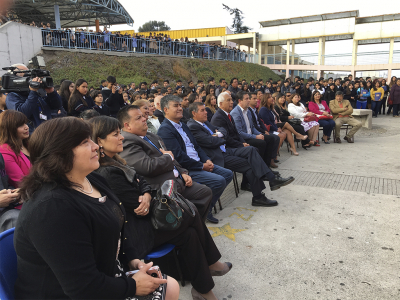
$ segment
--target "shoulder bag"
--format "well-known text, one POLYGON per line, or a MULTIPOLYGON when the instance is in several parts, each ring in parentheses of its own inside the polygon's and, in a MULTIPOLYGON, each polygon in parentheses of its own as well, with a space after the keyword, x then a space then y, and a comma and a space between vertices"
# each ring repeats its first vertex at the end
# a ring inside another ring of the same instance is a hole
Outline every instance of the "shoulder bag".
POLYGON ((151 222, 154 229, 159 230, 169 231, 178 229, 180 226, 184 217, 195 217, 195 211, 191 203, 176 191, 175 181, 171 180, 166 180, 157 192, 155 197, 153 198, 151 210, 151 222))
POLYGON ((291 125, 301 125, 301 120, 297 118, 292 118, 294 119, 288 119, 288 123, 291 125))

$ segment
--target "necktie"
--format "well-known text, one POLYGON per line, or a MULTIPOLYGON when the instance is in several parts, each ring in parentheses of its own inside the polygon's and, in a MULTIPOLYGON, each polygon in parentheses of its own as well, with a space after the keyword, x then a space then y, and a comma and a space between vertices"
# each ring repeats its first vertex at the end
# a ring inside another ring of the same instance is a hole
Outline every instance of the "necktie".
POLYGON ((228 117, 231 122, 232 122, 232 118, 230 114, 228 112, 228 117))
MULTIPOLYGON (((162 154, 162 153, 156 145, 152 142, 151 141, 147 136, 144 136, 143 139, 144 140, 150 144, 157 149, 160 154, 162 154)), ((174 168, 179 174, 179 178, 183 180, 184 181, 182 176, 178 169, 174 166, 174 168)))
MULTIPOLYGON (((213 133, 210 128, 203 123, 203 127, 204 127, 209 131, 212 136, 213 134, 213 133)), ((220 147, 221 151, 225 153, 226 152, 225 145, 220 145, 220 147)))

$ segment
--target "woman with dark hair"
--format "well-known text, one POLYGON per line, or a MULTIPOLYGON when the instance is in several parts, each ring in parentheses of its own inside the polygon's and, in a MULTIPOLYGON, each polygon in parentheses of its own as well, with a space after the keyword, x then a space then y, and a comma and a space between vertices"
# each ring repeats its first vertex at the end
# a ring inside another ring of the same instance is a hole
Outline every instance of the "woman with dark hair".
POLYGON ((384 91, 383 99, 382 99, 381 103, 382 103, 380 111, 379 109, 379 114, 381 114, 385 115, 386 109, 386 104, 388 96, 389 91, 389 87, 386 82, 386 79, 382 79, 382 86, 381 86, 384 91))
POLYGON ((164 231, 156 230, 152 227, 150 218, 151 188, 143 178, 137 174, 134 168, 129 167, 126 163, 118 154, 123 151, 123 137, 120 132, 122 126, 116 119, 102 116, 91 120, 93 140, 99 145, 99 154, 100 168, 96 171, 107 179, 108 184, 126 209, 128 221, 128 230, 135 240, 142 241, 133 245, 139 258, 144 256, 154 248, 166 243, 170 243, 180 247, 180 254, 183 259, 192 282, 192 291, 193 299, 216 299, 213 293, 214 282, 211 276, 221 276, 227 273, 233 265, 219 262, 221 256, 208 230, 195 207, 195 217, 184 215, 183 222, 176 231, 164 231))
POLYGON ((330 139, 332 131, 335 126, 335 122, 332 117, 331 112, 325 101, 321 101, 322 97, 318 91, 314 91, 311 97, 311 100, 308 108, 310 112, 315 113, 318 117, 318 122, 321 127, 323 127, 323 135, 322 139, 325 144, 331 144, 327 141, 330 139))
POLYGON ((357 91, 354 87, 353 83, 350 82, 346 88, 344 94, 344 99, 348 100, 354 109, 356 107, 357 95, 357 91))
MULTIPOLYGON (((281 121, 286 122, 287 122, 295 117, 291 116, 287 109, 286 99, 285 95, 284 95, 280 93, 275 93, 271 96, 273 96, 275 100, 275 107, 274 105, 275 110, 278 114, 281 121)), ((310 147, 311 143, 312 143, 304 130, 303 126, 302 126, 298 124, 290 124, 296 132, 300 133, 302 135, 308 137, 305 139, 300 139, 303 147, 310 147)))
POLYGON ((356 108, 359 109, 366 109, 367 105, 367 100, 369 96, 370 98, 370 90, 367 86, 367 83, 364 81, 360 81, 360 86, 357 91, 358 96, 359 100, 357 100, 356 104, 356 108))
POLYGON ((109 188, 105 179, 92 171, 99 168, 98 147, 90 138, 91 130, 89 124, 77 118, 67 117, 48 121, 37 128, 32 135, 29 146, 32 162, 32 168, 30 174, 24 178, 21 188, 21 196, 24 203, 24 209, 21 213, 15 230, 14 243, 18 261, 18 276, 15 286, 15 299, 150 299, 139 297, 151 294, 155 291, 164 292, 167 281, 166 299, 178 299, 178 287, 175 280, 168 278, 155 278, 147 274, 152 264, 145 264, 135 258, 132 245, 143 241, 132 241, 126 229, 127 224, 125 209, 119 200, 109 188), (140 269, 131 278, 126 275, 121 265, 131 269, 140 269))
POLYGON ((399 77, 396 81, 396 84, 392 85, 391 89, 390 90, 390 96, 392 100, 393 112, 393 117, 399 117, 400 99, 400 79, 399 77))
POLYGON ((263 94, 261 102, 261 107, 259 111, 259 115, 262 120, 266 126, 269 126, 269 133, 277 134, 280 139, 280 147, 285 139, 287 140, 290 145, 290 150, 293 155, 298 156, 299 154, 296 150, 295 143, 294 145, 293 133, 299 140, 307 140, 307 135, 302 135, 294 130, 292 126, 287 122, 283 122, 281 121, 278 113, 274 110, 275 101, 274 97, 269 93, 265 93, 267 94, 263 94))
POLYGON ((311 82, 307 82, 304 87, 303 92, 301 95, 301 100, 300 102, 306 107, 308 107, 308 104, 311 98, 310 83, 311 82))
POLYGON ((209 94, 215 95, 215 86, 211 85, 207 85, 206 88, 206 95, 211 95, 209 94))
POLYGON ((371 98, 371 108, 373 112, 373 117, 377 117, 380 110, 381 104, 383 102, 381 102, 384 95, 384 91, 379 81, 376 81, 373 87, 370 92, 371 98))
POLYGON ((217 104, 217 100, 215 96, 216 95, 208 94, 205 101, 205 105, 207 113, 207 120, 210 122, 217 109, 218 109, 217 104))
MULTIPOLYGON (((371 94, 372 87, 372 83, 371 81, 367 81, 366 84, 367 89, 370 91, 371 94)), ((371 109, 371 95, 367 97, 367 108, 370 109, 371 109)))
MULTIPOLYGON (((288 106, 288 110, 290 114, 296 118, 300 119, 305 132, 307 132, 309 138, 313 143, 314 146, 320 146, 318 142, 318 138, 319 124, 317 121, 305 121, 305 118, 315 116, 315 114, 311 112, 308 112, 304 105, 300 101, 300 95, 296 94, 293 94, 290 99, 290 102, 288 106)), ((308 148, 302 147, 306 150, 308 148)))
POLYGON ((396 85, 397 79, 397 77, 396 76, 392 76, 392 77, 389 84, 389 90, 388 105, 388 109, 387 114, 390 114, 393 108, 393 101, 391 97, 391 89, 393 85, 396 85))
POLYGON ((3 156, 5 163, 5 169, 9 179, 9 184, 15 188, 19 187, 21 181, 24 176, 28 174, 31 166, 29 159, 30 153, 26 147, 29 136, 29 128, 27 124, 28 120, 26 116, 22 113, 14 110, 8 110, 0 114, 0 152, 3 156))
POLYGON ((94 104, 95 105, 91 97, 87 95, 88 91, 88 85, 86 80, 82 79, 78 79, 75 84, 74 89, 69 99, 68 106, 68 114, 72 116, 76 116, 78 117, 82 111, 93 108, 94 104))

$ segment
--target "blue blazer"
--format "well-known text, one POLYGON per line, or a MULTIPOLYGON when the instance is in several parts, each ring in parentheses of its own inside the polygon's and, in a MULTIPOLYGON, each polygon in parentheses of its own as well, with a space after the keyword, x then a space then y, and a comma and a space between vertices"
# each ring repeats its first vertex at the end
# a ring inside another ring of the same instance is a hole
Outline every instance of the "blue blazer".
POLYGON ((165 146, 172 152, 176 161, 184 168, 188 170, 198 171, 203 169, 203 165, 209 158, 206 154, 200 147, 197 143, 193 135, 187 125, 181 122, 182 128, 189 138, 194 147, 198 154, 200 161, 196 161, 188 156, 186 150, 186 146, 181 136, 175 127, 171 123, 168 119, 165 118, 160 127, 157 133, 157 135, 161 137, 164 142, 165 146))
POLYGON ((243 114, 241 109, 238 104, 230 113, 235 123, 235 125, 241 137, 246 140, 247 139, 255 139, 257 135, 261 134, 255 127, 252 120, 252 116, 250 111, 248 109, 247 114, 251 129, 252 134, 248 134, 247 131, 246 125, 243 114))
POLYGON ((278 129, 277 125, 275 124, 275 120, 274 115, 272 111, 265 107, 261 107, 259 111, 259 117, 264 121, 265 125, 270 125, 270 132, 277 131, 278 129))

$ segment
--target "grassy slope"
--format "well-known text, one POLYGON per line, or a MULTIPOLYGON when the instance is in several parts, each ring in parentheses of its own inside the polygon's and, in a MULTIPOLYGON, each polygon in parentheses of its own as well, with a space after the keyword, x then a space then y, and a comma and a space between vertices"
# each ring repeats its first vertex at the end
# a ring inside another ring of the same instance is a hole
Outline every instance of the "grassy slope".
POLYGON ((86 79, 90 86, 99 86, 102 79, 106 79, 107 76, 112 75, 116 77, 118 82, 122 84, 127 84, 133 81, 137 83, 144 81, 150 82, 156 79, 159 80, 169 79, 171 84, 175 86, 175 81, 179 79, 183 80, 185 85, 189 79, 195 81, 200 80, 206 81, 211 75, 218 82, 219 78, 224 78, 228 81, 231 77, 245 78, 248 82, 252 79, 256 80, 261 79, 265 80, 269 78, 278 79, 279 77, 268 68, 256 64, 222 61, 216 61, 196 59, 184 59, 168 57, 130 57, 110 56, 102 54, 94 54, 78 53, 59 51, 46 51, 44 55, 46 63, 46 68, 50 71, 55 83, 58 84, 62 78, 74 81, 80 78, 86 79))

